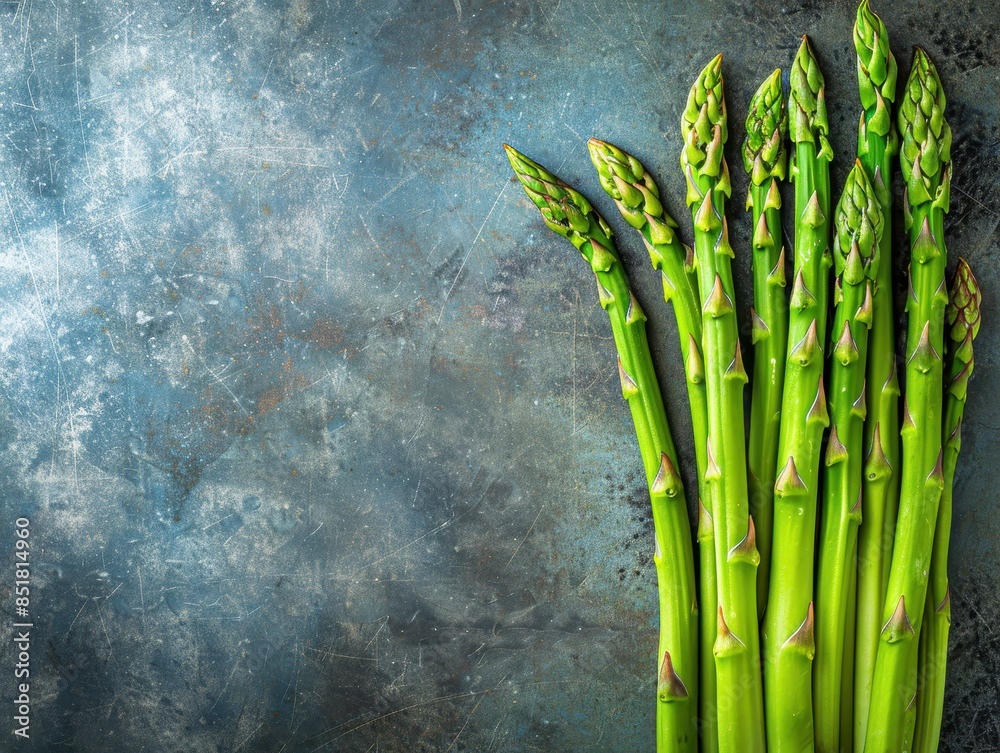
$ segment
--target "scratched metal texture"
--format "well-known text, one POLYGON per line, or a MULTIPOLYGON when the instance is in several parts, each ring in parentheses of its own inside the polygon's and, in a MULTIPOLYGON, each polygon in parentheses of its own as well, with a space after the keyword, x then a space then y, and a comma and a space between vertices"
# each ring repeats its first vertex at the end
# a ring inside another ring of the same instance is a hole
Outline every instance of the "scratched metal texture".
MULTIPOLYGON (((827 78, 838 187, 850 163, 858 112, 851 42, 853 2, 476 2, 472 0, 127 2, 31 1, 0 4, 0 483, 4 552, 10 554, 14 516, 30 516, 32 536, 32 738, 5 751, 651 751, 656 597, 650 520, 637 449, 615 374, 611 336, 588 272, 571 246, 547 231, 511 176, 500 146, 505 140, 553 168, 613 216, 588 162, 584 139, 593 134, 631 149, 659 177, 667 205, 687 229, 677 166, 679 118, 692 77, 717 51, 726 53, 734 195, 730 210, 742 311, 749 294, 745 181, 736 152, 748 95, 772 68, 788 66, 802 32, 812 36, 827 78)), ((1000 420, 995 308, 1000 145, 997 5, 958 0, 946 12, 916 1, 881 4, 904 73, 919 42, 939 65, 950 99, 955 176, 947 243, 977 269, 987 300, 955 497, 952 653, 943 749, 980 752, 1000 750, 1000 660, 997 649, 1000 518, 995 507, 1000 420)), ((635 237, 621 229, 622 252, 643 305, 689 488, 693 483, 690 436, 672 320, 635 237)), ((11 561, 2 565, 2 733, 11 725, 11 561)))

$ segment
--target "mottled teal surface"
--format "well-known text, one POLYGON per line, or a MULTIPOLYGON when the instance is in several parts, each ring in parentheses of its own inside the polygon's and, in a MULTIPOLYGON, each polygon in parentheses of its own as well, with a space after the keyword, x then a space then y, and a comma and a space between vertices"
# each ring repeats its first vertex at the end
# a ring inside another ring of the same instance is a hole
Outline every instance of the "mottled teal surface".
MULTIPOLYGON (((604 199, 584 147, 589 135, 617 143, 639 156, 660 181, 666 206, 685 223, 678 163, 680 116, 692 77, 716 52, 725 52, 734 190, 730 219, 742 306, 749 300, 749 226, 741 207, 746 183, 737 157, 745 104, 763 76, 790 63, 802 33, 810 33, 826 74, 837 191, 849 166, 857 120, 851 3, 358 1, 26 2, 0 4, 0 480, 2 524, 0 699, 11 699, 13 518, 30 516, 32 536, 32 741, 10 749, 40 751, 652 751, 656 614, 651 529, 639 456, 616 376, 610 332, 588 271, 569 244, 549 232, 512 178, 500 145, 507 141, 581 188, 611 220, 644 308, 688 483, 693 486, 693 457, 672 319, 640 245, 604 199)), ((955 174, 947 245, 974 265, 986 301, 955 494, 952 655, 944 738, 948 750, 985 752, 1000 748, 998 657, 1000 522, 996 501, 1000 420, 997 325, 1000 138, 997 5, 961 0, 944 11, 919 2, 879 3, 904 72, 917 42, 936 60, 948 92, 955 174)))

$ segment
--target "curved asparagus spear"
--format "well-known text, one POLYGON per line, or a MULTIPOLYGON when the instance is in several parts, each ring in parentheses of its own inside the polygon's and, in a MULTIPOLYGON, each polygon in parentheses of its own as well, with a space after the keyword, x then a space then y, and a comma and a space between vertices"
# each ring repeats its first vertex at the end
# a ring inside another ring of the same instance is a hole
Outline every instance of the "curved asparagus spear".
POLYGON ((677 456, 668 425, 646 337, 643 312, 628 285, 628 281, 613 244, 611 229, 583 196, 536 163, 505 144, 509 161, 528 196, 539 209, 548 228, 572 241, 596 275, 600 303, 608 314, 618 354, 618 369, 623 392, 631 411, 650 493, 655 536, 654 560, 657 572, 660 614, 658 660, 657 751, 696 751, 697 747, 697 615, 691 535, 683 486, 677 470, 677 456))
POLYGON ((820 453, 823 431, 829 422, 823 380, 823 364, 830 265, 829 238, 830 195, 828 166, 833 154, 829 143, 823 78, 808 39, 804 37, 790 72, 789 131, 795 149, 792 173, 795 195, 794 279, 789 304, 789 333, 781 420, 775 500, 771 582, 764 622, 764 675, 767 698, 766 715, 768 748, 779 753, 813 750, 811 662, 814 654, 813 566, 820 453))
POLYGON ((913 65, 899 111, 901 138, 900 164, 906 186, 905 223, 910 235, 911 250, 906 359, 906 389, 902 435, 902 473, 899 511, 874 679, 866 742, 868 752, 899 751, 903 746, 904 715, 915 690, 918 637, 922 622, 937 513, 943 485, 941 426, 943 383, 942 365, 944 310, 947 299, 944 277, 946 254, 943 234, 944 216, 949 206, 951 130, 944 118, 945 96, 936 69, 924 50, 916 47, 913 65))
POLYGON ((759 617, 764 613, 769 585, 774 492, 788 327, 784 247, 782 241, 779 182, 786 179, 787 153, 785 142, 787 134, 787 114, 779 68, 762 83, 750 102, 743 151, 744 166, 751 179, 746 204, 752 212, 754 230, 752 263, 754 308, 751 312, 754 353, 749 441, 747 453, 750 514, 755 522, 760 563, 757 578, 757 605, 759 617))
POLYGON ((692 211, 703 323, 703 344, 708 403, 707 480, 714 506, 714 527, 719 598, 717 636, 714 646, 717 673, 719 749, 723 751, 764 751, 756 588, 756 567, 758 563, 753 519, 749 516, 744 435, 743 388, 747 381, 739 345, 731 264, 732 252, 723 208, 732 188, 722 149, 728 134, 720 54, 702 70, 689 94, 681 125, 683 141, 681 164, 687 183, 686 201, 692 211))
POLYGON ((663 209, 656 182, 637 159, 614 145, 593 138, 587 143, 591 159, 598 172, 601 186, 615 202, 624 219, 641 234, 654 268, 661 271, 664 299, 673 306, 685 370, 699 483, 699 553, 700 653, 699 710, 702 752, 717 750, 715 661, 711 649, 716 637, 717 586, 710 497, 704 481, 707 468, 707 402, 702 353, 702 327, 697 281, 692 250, 682 244, 676 232, 676 223, 663 209))
POLYGON ((914 749, 917 753, 932 753, 938 749, 943 708, 950 614, 950 594, 947 571, 947 565, 952 515, 952 494, 956 467, 961 447, 962 420, 966 402, 968 382, 974 368, 973 341, 980 328, 981 293, 974 275, 964 259, 959 259, 946 312, 946 320, 949 325, 949 362, 946 386, 942 439, 944 443, 943 462, 944 487, 938 513, 927 598, 925 602, 925 623, 920 635, 922 684, 918 695, 917 728, 914 749))
POLYGON ((865 374, 868 352, 868 331, 873 318, 872 285, 879 267, 879 239, 882 228, 882 214, 873 188, 859 160, 849 174, 835 213, 836 238, 833 246, 836 277, 836 310, 831 337, 838 338, 832 348, 829 396, 832 427, 827 446, 816 599, 816 651, 814 663, 813 698, 816 750, 822 753, 839 753, 841 749, 841 699, 846 621, 851 580, 850 557, 854 552, 861 515, 861 480, 863 465, 863 420, 865 413, 865 374))
POLYGON ((868 0, 861 0, 853 33, 857 62, 859 90, 863 111, 859 125, 857 153, 874 187, 883 217, 883 229, 880 240, 880 262, 873 292, 873 314, 867 370, 867 415, 864 427, 864 445, 867 455, 862 485, 862 523, 858 535, 858 570, 854 691, 854 744, 856 753, 863 753, 883 605, 887 584, 899 490, 899 389, 896 368, 891 247, 892 195, 888 184, 898 146, 898 135, 892 121, 891 110, 896 91, 897 65, 888 43, 888 33, 882 20, 872 12, 868 0))

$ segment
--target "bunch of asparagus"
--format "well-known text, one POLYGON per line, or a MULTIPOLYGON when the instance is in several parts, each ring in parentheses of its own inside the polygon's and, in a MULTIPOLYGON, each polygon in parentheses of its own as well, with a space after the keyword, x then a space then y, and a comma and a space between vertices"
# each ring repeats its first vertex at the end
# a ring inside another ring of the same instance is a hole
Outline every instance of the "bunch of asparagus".
POLYGON ((595 274, 599 301, 611 322, 623 395, 632 413, 652 504, 660 611, 656 727, 657 751, 936 751, 940 731, 950 615, 947 567, 953 484, 981 300, 970 266, 959 259, 949 296, 945 283, 944 215, 949 205, 951 131, 944 117, 945 97, 937 71, 927 54, 917 47, 893 127, 897 69, 884 24, 862 0, 854 29, 861 114, 856 158, 835 206, 831 206, 830 160, 824 79, 807 37, 791 65, 787 101, 778 69, 765 80, 749 103, 742 157, 750 181, 746 205, 752 213, 752 379, 743 364, 725 203, 732 191, 723 149, 728 133, 721 54, 702 70, 690 92, 681 122, 681 164, 694 234, 694 248, 683 245, 654 180, 637 158, 610 144, 591 138, 588 147, 602 187, 627 223, 639 232, 674 311, 686 378, 698 473, 697 580, 686 497, 645 333, 645 316, 629 285, 608 224, 585 198, 539 164, 505 144, 513 170, 549 228, 573 242, 595 274), (902 395, 897 374, 893 313, 891 176, 897 153, 905 190, 902 204, 910 257, 902 395), (781 224, 783 183, 792 183, 794 229, 790 275, 781 224), (743 407, 746 383, 751 384, 748 420, 743 407))

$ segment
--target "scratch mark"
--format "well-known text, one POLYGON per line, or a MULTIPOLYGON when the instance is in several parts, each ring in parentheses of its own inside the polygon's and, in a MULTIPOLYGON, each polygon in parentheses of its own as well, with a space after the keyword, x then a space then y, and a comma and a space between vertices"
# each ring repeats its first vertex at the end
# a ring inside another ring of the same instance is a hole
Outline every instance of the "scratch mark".
POLYGON ((363 215, 360 213, 358 214, 360 221, 371 241, 373 245, 376 250, 380 250, 380 245, 376 240, 364 219, 363 215))
POLYGON ((199 134, 186 144, 179 153, 167 159, 163 166, 157 171, 157 175, 162 179, 166 178, 167 174, 174 172, 173 166, 176 161, 186 156, 196 156, 208 153, 204 150, 194 151, 190 149, 203 137, 199 134))
POLYGON ((375 204, 376 206, 382 203, 395 192, 404 185, 416 177, 417 177, 418 173, 414 173, 405 178, 382 196, 375 204))
POLYGON ((59 420, 59 399, 65 383, 65 378, 57 340, 52 330, 40 292, 33 264, 27 251, 17 218, 10 203, 10 195, 5 191, 4 198, 18 242, 23 257, 30 277, 38 311, 49 341, 56 370, 55 400, 56 410, 55 422, 58 427, 59 420))
MULTIPOLYGON (((292 668, 292 673, 294 674, 295 688, 292 692, 298 695, 299 683, 299 644, 297 640, 295 643, 295 662, 292 668)), ((288 683, 285 687, 285 692, 281 694, 281 700, 284 701, 290 687, 292 687, 292 677, 288 677, 288 683)), ((293 696, 292 701, 292 722, 295 722, 295 699, 293 696)), ((284 750, 284 744, 280 747, 284 750)))
POLYGON ((458 23, 461 23, 462 19, 462 7, 461 0, 454 0, 454 5, 456 10, 458 23))
POLYGON ((342 658, 359 661, 375 661, 374 657, 367 657, 342 654, 309 647, 306 647, 307 650, 320 654, 325 657, 338 658, 342 658))
POLYGON ((361 132, 360 127, 356 127, 356 134, 359 141, 365 152, 367 153, 370 149, 361 132))
MULTIPOLYGON (((421 418, 414 432, 409 439, 404 442, 404 444, 410 444, 414 440, 423 424, 426 417, 421 417, 421 418)), ((419 482, 418 485, 419 488, 419 482)))
POLYGON ((983 616, 980 612, 971 601, 966 602, 971 610, 982 624, 989 631, 991 635, 994 635, 994 632, 989 622, 983 616))
POLYGON ((137 566, 139 584, 140 602, 143 625, 143 630, 144 636, 146 631, 146 614, 144 598, 143 583, 141 569, 141 565, 137 566))
POLYGON ((214 522, 209 524, 202 529, 204 531, 208 529, 237 514, 238 513, 234 512, 219 519, 214 522))
POLYGON ((461 517, 460 515, 448 519, 432 529, 406 544, 387 554, 362 566, 363 569, 373 566, 393 557, 401 552, 418 543, 424 539, 435 534, 449 525, 461 517))
POLYGON ((577 590, 581 588, 597 570, 601 567, 601 563, 593 568, 590 573, 585 576, 576 587, 577 590))
MULTIPOLYGON (((483 700, 483 697, 479 697, 470 712, 465 721, 450 745, 445 751, 445 753, 449 753, 454 748, 467 726, 469 722, 483 700)), ((456 0, 457 4, 458 0, 456 0)))
POLYGON ((393 119, 389 123, 380 135, 379 140, 383 139, 396 122, 403 108, 403 105, 400 105, 393 119))
POLYGON ((579 139, 583 138, 570 124, 564 121, 562 124, 564 126, 569 130, 579 139))
POLYGON ((85 162, 87 167, 88 177, 92 180, 93 176, 89 159, 89 154, 86 133, 83 120, 80 91, 78 42, 78 35, 74 35, 74 72, 76 88, 76 95, 79 126, 80 124, 81 140, 85 157, 85 162))
POLYGON ((524 542, 530 535, 541 513, 545 506, 544 502, 540 507, 531 525, 522 538, 507 564, 508 567, 518 553, 524 542))
MULTIPOLYGON (((484 690, 467 692, 437 697, 409 705, 403 708, 382 714, 368 721, 357 725, 345 731, 328 741, 311 750, 310 753, 315 753, 342 738, 358 730, 372 725, 384 719, 419 708, 450 700, 457 700, 465 698, 478 698, 489 694, 495 691, 508 679, 509 675, 504 675, 495 685, 484 690)), ((319 733, 318 737, 337 730, 352 722, 345 722, 319 733)), ((470 714, 470 718, 480 703, 477 703, 470 714)))
POLYGON ((983 203, 971 194, 964 190, 959 185, 954 185, 954 189, 968 198, 980 207, 990 214, 996 215, 998 213, 983 203))
POLYGON ((73 437, 70 441, 73 459, 73 469, 74 491, 78 498, 80 497, 79 482, 79 470, 78 463, 79 457, 77 435, 73 414, 69 414, 69 420, 71 435, 73 437))
POLYGON ((265 85, 274 61, 274 56, 272 56, 271 60, 270 60, 264 76, 260 84, 256 93, 255 98, 258 98, 265 85))
MULTIPOLYGON (((332 82, 337 83, 341 82, 352 76, 359 75, 368 71, 375 67, 373 64, 361 69, 357 70, 347 74, 343 76, 332 79, 332 82)), ((386 21, 390 20, 387 17, 386 21)))
POLYGON ((60 279, 60 255, 59 232, 59 225, 58 221, 54 221, 55 251, 55 259, 56 265, 55 276, 56 298, 58 302, 61 298, 60 279))
POLYGON ((82 230, 78 233, 70 237, 69 242, 71 243, 82 237, 93 233, 115 222, 123 221, 124 218, 130 218, 134 215, 143 214, 148 211, 153 202, 147 202, 147 203, 112 216, 105 220, 82 230))
POLYGON ((497 733, 501 724, 503 720, 499 720, 494 729, 489 745, 489 750, 493 750, 493 746, 496 739, 497 733))
MULTIPOLYGON (((309 753, 315 753, 342 738, 358 730, 372 725, 384 719, 419 708, 446 701, 472 697, 488 692, 488 691, 469 692, 442 696, 417 703, 383 714, 349 729, 328 741, 312 749, 309 753)), ((318 736, 334 731, 345 725, 342 724, 327 730, 318 736)))
POLYGON ((109 650, 109 662, 113 654, 113 647, 107 627, 103 615, 100 605, 97 606, 99 618, 101 622, 103 631, 108 644, 109 650))
MULTIPOLYGON (((251 415, 250 411, 246 409, 235 394, 216 372, 209 368, 201 354, 193 348, 186 334, 182 336, 182 341, 188 348, 199 360, 205 368, 206 372, 210 374, 217 383, 229 394, 233 401, 247 416, 251 415)), ((222 371, 229 367, 227 365, 222 371)))
POLYGON ((211 713, 217 705, 225 693, 229 686, 231 681, 237 670, 242 658, 238 658, 235 663, 233 669, 222 690, 215 702, 207 713, 211 713))
POLYGON ((564 99, 563 105, 560 112, 560 120, 564 115, 565 111, 569 103, 571 95, 571 92, 567 92, 564 99))
POLYGON ((473 241, 465 255, 458 271, 445 297, 444 303, 437 319, 437 324, 440 324, 449 299, 457 283, 461 276, 465 266, 472 251, 480 237, 484 229, 510 182, 511 181, 505 180, 503 186, 486 217, 480 227, 473 241))
MULTIPOLYGON (((387 616, 381 619, 381 623, 379 627, 376 631, 363 650, 367 651, 368 649, 376 639, 379 634, 386 626, 388 622, 389 617, 387 616)), ((377 662, 377 655, 372 659, 377 662)))
POLYGON ((266 723, 262 722, 258 727, 253 730, 242 742, 238 744, 234 750, 234 752, 240 750, 249 740, 255 736, 264 725, 266 723))
POLYGON ((67 632, 67 636, 70 633, 77 620, 89 601, 89 599, 86 599, 80 609, 77 613, 66 632, 67 632))

